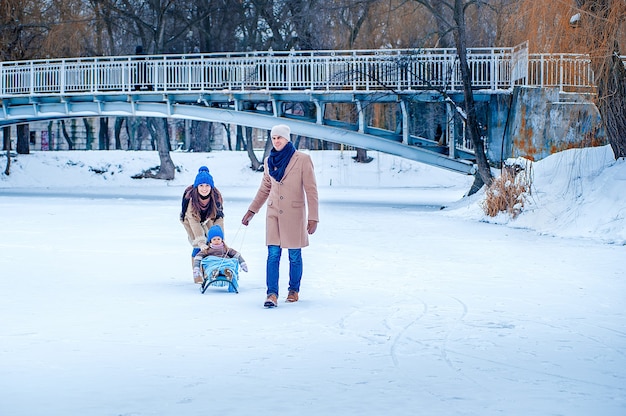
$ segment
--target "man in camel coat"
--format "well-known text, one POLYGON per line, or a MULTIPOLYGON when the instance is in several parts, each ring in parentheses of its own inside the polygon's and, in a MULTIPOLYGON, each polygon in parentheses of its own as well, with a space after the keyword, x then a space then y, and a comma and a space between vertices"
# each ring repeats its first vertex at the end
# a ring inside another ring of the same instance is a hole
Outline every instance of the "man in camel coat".
POLYGON ((266 284, 267 282, 267 296, 264 306, 269 308, 277 306, 280 259, 283 247, 288 249, 290 265, 288 294, 286 301, 290 303, 298 301, 303 268, 302 264, 301 249, 309 245, 309 235, 315 232, 319 221, 318 212, 318 195, 313 164, 309 155, 296 150, 290 140, 290 129, 287 125, 282 124, 272 127, 271 134, 273 148, 264 163, 264 173, 262 183, 241 222, 246 226, 267 200, 266 215, 266 244, 268 248, 266 284))

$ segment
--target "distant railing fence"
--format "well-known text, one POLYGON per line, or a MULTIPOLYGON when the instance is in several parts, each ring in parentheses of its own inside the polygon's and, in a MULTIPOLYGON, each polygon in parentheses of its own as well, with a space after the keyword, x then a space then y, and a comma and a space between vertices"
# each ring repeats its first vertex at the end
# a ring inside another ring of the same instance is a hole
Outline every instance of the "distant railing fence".
POLYGON ((558 87, 562 91, 588 91, 595 85, 593 73, 591 69, 590 60, 587 55, 575 54, 534 54, 529 57, 528 68, 528 85, 539 86, 547 86, 558 87))
MULTIPOLYGON (((197 92, 270 90, 326 92, 403 91, 431 89, 436 90, 459 91, 463 89, 456 49, 388 50, 255 52, 247 53, 104 57, 0 62, 0 97, 93 94, 112 92, 126 93, 147 91, 172 92, 197 92)), ((528 54, 525 44, 514 48, 473 48, 468 50, 468 63, 470 67, 473 88, 483 90, 505 90, 517 85, 529 85, 543 87, 557 87, 564 91, 580 91, 593 87, 593 75, 588 57, 580 54, 528 54)))

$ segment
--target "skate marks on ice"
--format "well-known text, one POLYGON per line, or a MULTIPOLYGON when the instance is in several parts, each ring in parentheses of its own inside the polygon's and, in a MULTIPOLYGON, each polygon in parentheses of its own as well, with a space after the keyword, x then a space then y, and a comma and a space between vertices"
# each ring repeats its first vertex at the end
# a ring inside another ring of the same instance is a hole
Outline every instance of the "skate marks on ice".
MULTIPOLYGON (((410 303, 364 308, 355 307, 338 322, 341 334, 357 336, 372 355, 388 357, 389 366, 418 384, 425 384, 432 395, 444 400, 461 398, 442 392, 438 387, 455 390, 449 386, 457 386, 467 394, 469 385, 490 395, 497 389, 504 397, 495 400, 505 401, 508 394, 529 399, 546 400, 544 392, 558 386, 560 399, 574 403, 581 397, 587 397, 595 403, 622 401, 626 394, 626 380, 621 370, 626 360, 626 353, 613 342, 616 333, 626 342, 626 334, 618 330, 589 325, 574 318, 541 316, 531 311, 523 315, 507 310, 504 299, 502 308, 484 307, 479 304, 469 307, 460 297, 427 293, 410 303)), ((558 403, 553 396, 551 405, 558 403)))

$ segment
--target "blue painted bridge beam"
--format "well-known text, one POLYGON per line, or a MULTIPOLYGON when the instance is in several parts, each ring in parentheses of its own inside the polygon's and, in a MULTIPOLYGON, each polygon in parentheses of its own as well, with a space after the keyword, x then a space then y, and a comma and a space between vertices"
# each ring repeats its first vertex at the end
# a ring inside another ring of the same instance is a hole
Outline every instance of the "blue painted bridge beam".
POLYGON ((443 154, 415 146, 410 146, 397 141, 355 131, 329 126, 322 124, 265 114, 235 110, 228 108, 217 108, 192 104, 180 104, 172 102, 170 97, 163 96, 166 102, 142 101, 135 101, 132 96, 122 100, 120 96, 110 97, 99 96, 76 98, 67 101, 59 100, 3 100, 0 112, 0 125, 16 124, 39 120, 68 118, 113 116, 158 117, 227 123, 268 130, 277 123, 289 124, 293 134, 316 138, 332 142, 345 144, 370 150, 379 151, 464 174, 475 174, 476 166, 470 161, 451 158, 443 154))

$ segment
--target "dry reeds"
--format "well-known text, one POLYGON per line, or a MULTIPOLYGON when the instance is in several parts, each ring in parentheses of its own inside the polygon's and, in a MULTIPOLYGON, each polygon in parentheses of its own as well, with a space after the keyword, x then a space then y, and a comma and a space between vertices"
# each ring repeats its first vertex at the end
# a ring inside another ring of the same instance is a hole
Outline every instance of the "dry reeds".
POLYGON ((504 166, 500 176, 494 179, 491 185, 486 190, 485 199, 481 205, 486 215, 494 217, 501 213, 507 213, 511 218, 515 219, 522 211, 524 207, 527 195, 529 194, 531 182, 529 169, 518 164, 504 166))

